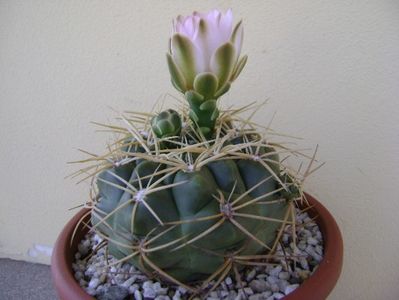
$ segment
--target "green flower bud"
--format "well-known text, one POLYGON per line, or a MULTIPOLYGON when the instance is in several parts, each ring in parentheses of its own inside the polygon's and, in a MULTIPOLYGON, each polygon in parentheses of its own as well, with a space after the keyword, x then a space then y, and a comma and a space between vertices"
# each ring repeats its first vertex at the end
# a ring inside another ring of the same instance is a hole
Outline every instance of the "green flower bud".
POLYGON ((178 113, 175 110, 169 109, 160 113, 152 118, 151 123, 152 129, 158 138, 162 138, 174 136, 179 136, 181 131, 182 125, 181 119, 178 113))

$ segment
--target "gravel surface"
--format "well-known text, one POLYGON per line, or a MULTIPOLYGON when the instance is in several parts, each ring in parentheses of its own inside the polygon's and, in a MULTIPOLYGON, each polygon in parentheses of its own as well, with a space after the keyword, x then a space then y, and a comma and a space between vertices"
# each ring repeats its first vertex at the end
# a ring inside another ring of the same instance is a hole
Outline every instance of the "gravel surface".
MULTIPOLYGON (((205 297, 198 297, 193 299, 200 299, 215 300, 219 299, 236 300, 269 300, 280 299, 294 290, 314 272, 323 257, 323 245, 321 233, 316 223, 310 219, 307 213, 297 210, 296 243, 296 248, 293 242, 293 231, 290 225, 287 225, 282 236, 281 241, 276 250, 276 255, 282 257, 265 266, 247 267, 240 272, 241 282, 236 281, 235 276, 226 277, 222 283, 205 297), (292 257, 288 259, 283 257, 292 257)), ((149 278, 133 266, 127 263, 109 267, 107 264, 105 248, 93 251, 102 240, 96 234, 88 234, 78 247, 78 251, 75 256, 76 260, 73 266, 75 273, 75 278, 88 294, 92 295, 101 300, 145 299, 168 300, 189 299, 192 295, 185 288, 149 278)), ((117 260, 108 254, 108 265, 117 260)))

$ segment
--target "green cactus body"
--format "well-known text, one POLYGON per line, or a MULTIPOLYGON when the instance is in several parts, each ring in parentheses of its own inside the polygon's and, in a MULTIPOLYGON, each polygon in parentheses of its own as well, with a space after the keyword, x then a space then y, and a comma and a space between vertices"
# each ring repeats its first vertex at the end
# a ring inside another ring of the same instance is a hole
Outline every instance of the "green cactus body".
MULTIPOLYGON (((92 213, 92 223, 98 232, 107 237, 109 252, 119 259, 125 259, 145 272, 164 272, 168 277, 181 282, 188 282, 205 279, 216 272, 232 255, 250 255, 269 253, 274 244, 277 232, 282 225, 289 206, 289 200, 281 199, 286 192, 281 183, 280 166, 278 156, 272 147, 263 145, 257 149, 257 155, 247 154, 256 151, 255 146, 242 147, 216 159, 210 159, 205 163, 194 165, 187 164, 187 168, 174 167, 172 157, 163 162, 153 153, 146 158, 141 147, 126 147, 122 150, 134 157, 139 153, 141 156, 128 163, 110 168, 97 175, 98 199, 92 213), (268 157, 267 164, 258 157, 268 157), (241 159, 236 153, 244 154, 241 159)), ((242 138, 225 138, 223 147, 231 147, 245 145, 242 138)), ((202 156, 197 153, 188 154, 194 162, 202 156)), ((167 149, 172 153, 182 154, 177 149, 167 149)))

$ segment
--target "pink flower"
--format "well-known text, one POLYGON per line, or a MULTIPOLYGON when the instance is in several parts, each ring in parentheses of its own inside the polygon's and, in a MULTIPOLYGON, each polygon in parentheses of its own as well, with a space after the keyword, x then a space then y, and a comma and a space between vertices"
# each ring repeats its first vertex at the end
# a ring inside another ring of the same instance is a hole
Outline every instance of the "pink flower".
POLYGON ((231 8, 224 13, 217 10, 213 10, 205 14, 196 12, 187 17, 179 16, 173 21, 173 34, 170 40, 169 54, 167 54, 168 64, 172 79, 173 85, 180 91, 184 93, 189 90, 193 90, 202 95, 206 99, 216 99, 226 92, 230 87, 231 82, 236 79, 247 61, 247 56, 240 58, 240 54, 243 40, 243 28, 241 20, 233 29, 233 18, 231 8))

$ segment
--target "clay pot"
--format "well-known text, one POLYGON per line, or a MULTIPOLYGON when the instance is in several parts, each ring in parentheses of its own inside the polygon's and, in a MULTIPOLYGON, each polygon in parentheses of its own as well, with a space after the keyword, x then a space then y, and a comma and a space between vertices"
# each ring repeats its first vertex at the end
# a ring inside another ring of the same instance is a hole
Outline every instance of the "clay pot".
MULTIPOLYGON (((325 207, 313 197, 307 194, 308 199, 313 208, 307 212, 313 217, 317 215, 316 221, 323 235, 324 243, 324 257, 314 274, 298 287, 295 291, 283 298, 285 300, 302 300, 306 299, 319 300, 325 300, 334 287, 338 279, 341 272, 343 260, 343 243, 341 234, 335 220, 325 207)), ((66 225, 57 239, 53 252, 51 263, 52 278, 58 295, 61 300, 89 300, 94 299, 83 290, 75 279, 73 274, 72 265, 79 241, 83 239, 88 230, 82 223, 78 229, 72 242, 71 238, 77 223, 89 210, 83 209, 76 214, 66 225)))

